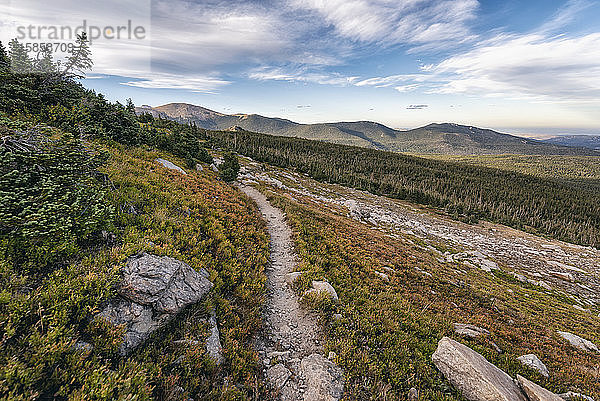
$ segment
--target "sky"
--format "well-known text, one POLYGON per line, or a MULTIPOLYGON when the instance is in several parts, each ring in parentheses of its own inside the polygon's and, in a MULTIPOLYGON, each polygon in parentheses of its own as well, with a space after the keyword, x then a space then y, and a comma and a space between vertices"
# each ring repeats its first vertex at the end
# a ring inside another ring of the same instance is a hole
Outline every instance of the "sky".
POLYGON ((34 0, 0 0, 0 41, 19 35, 18 27, 35 27, 19 39, 25 42, 53 41, 46 26, 92 26, 110 33, 92 40, 94 67, 83 84, 105 94, 110 99, 154 106, 171 102, 188 102, 226 113, 250 113, 286 118, 303 123, 366 120, 376 121, 394 128, 412 128, 434 122, 449 122, 480 126, 518 134, 600 134, 600 0, 278 0, 107 0, 102 2, 61 0, 46 1, 34 0), (129 24, 130 30, 122 29, 123 37, 114 38, 114 27, 129 24), (137 27, 142 36, 131 37, 131 30, 137 27))

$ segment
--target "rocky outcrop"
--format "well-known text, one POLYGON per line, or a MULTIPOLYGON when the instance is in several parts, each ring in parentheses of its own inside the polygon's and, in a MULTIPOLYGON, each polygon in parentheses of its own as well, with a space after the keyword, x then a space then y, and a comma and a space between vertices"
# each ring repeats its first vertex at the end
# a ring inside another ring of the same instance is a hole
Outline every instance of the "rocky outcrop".
POLYGON ((473 338, 478 337, 484 335, 488 335, 490 334, 488 330, 470 324, 454 323, 454 329, 455 333, 459 335, 473 338))
POLYGON ((168 169, 177 171, 184 175, 188 175, 187 174, 183 169, 171 162, 167 160, 161 158, 157 158, 155 161, 162 165, 166 168, 168 169))
POLYGON ((433 362, 446 378, 466 398, 471 401, 526 401, 525 397, 510 376, 489 362, 482 356, 464 345, 445 337, 439 343, 437 349, 432 357, 433 362))
POLYGON ((598 347, 593 343, 588 340, 574 334, 568 332, 558 331, 558 334, 570 343, 574 347, 582 351, 587 352, 599 352, 598 347))
POLYGON ((120 347, 120 353, 124 355, 134 349, 149 337, 152 332, 166 324, 170 320, 183 308, 199 301, 206 295, 213 285, 208 279, 208 273, 204 270, 197 272, 188 265, 173 258, 155 256, 144 253, 131 258, 123 270, 123 277, 118 289, 119 298, 113 301, 101 312, 95 317, 103 319, 114 325, 123 325, 125 329, 124 339, 120 347))
POLYGON ((302 359, 301 364, 302 372, 305 378, 307 387, 304 396, 304 401, 336 401, 341 399, 344 390, 343 379, 343 374, 342 370, 329 360, 320 354, 313 354, 302 359))
POLYGON ((530 401, 564 401, 561 397, 545 389, 521 376, 517 374, 517 380, 519 384, 530 401))
POLYGON ((206 348, 208 356, 218 365, 222 364, 223 359, 222 352, 222 348, 220 340, 220 336, 214 311, 213 311, 211 315, 209 320, 210 328, 210 334, 206 341, 206 348))
POLYGON ((560 397, 564 400, 571 401, 596 401, 591 397, 587 396, 580 393, 577 393, 570 391, 569 392, 561 394, 560 393, 560 397))
POLYGON ((543 377, 549 377, 549 372, 547 368, 543 362, 534 354, 528 354, 516 358, 524 365, 539 372, 543 377))
POLYGON ((337 294, 335 290, 332 285, 328 283, 323 281, 312 281, 312 288, 306 292, 307 294, 316 293, 325 293, 329 295, 332 299, 336 301, 339 299, 337 294))

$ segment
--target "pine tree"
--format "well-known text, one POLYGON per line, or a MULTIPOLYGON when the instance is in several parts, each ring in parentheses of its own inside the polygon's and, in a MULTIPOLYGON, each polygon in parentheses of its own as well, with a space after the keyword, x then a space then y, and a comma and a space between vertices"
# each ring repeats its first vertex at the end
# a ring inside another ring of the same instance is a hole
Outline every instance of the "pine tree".
POLYGON ((1 41, 0 42, 0 72, 4 72, 8 70, 10 67, 10 60, 7 52, 6 49, 1 41))
POLYGON ((76 42, 67 58, 66 66, 61 75, 68 78, 81 78, 85 77, 85 71, 90 70, 93 65, 93 62, 91 56, 91 52, 89 48, 89 43, 85 32, 78 35, 77 36, 76 42))
POLYGON ((9 52, 11 67, 13 72, 20 73, 30 73, 33 67, 33 63, 27 52, 25 48, 17 39, 14 39, 9 42, 9 52))

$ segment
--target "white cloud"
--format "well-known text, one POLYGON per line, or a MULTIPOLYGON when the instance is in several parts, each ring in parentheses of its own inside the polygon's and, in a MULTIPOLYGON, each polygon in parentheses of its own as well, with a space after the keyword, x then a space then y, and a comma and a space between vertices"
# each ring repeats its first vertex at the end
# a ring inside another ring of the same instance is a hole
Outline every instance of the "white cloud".
POLYGON ((150 77, 138 80, 134 80, 121 83, 124 85, 141 88, 160 89, 183 89, 195 92, 204 93, 213 93, 222 86, 230 84, 230 82, 217 78, 202 76, 195 76, 183 77, 178 75, 166 74, 152 74, 150 77))
POLYGON ((327 22, 333 26, 338 34, 355 41, 388 43, 421 44, 435 42, 462 41, 466 38, 471 36, 467 23, 474 18, 478 7, 478 0, 295 0, 291 0, 292 5, 301 9, 312 10, 324 17, 327 22))
POLYGON ((418 84, 411 84, 409 85, 398 86, 394 88, 394 89, 401 93, 408 92, 415 90, 421 86, 418 84))
POLYGON ((248 75, 249 78, 262 81, 267 80, 314 83, 325 85, 347 86, 355 83, 358 77, 346 76, 339 74, 332 74, 321 72, 310 72, 303 68, 290 69, 263 67, 251 71, 248 75))
POLYGON ((433 91, 440 93, 461 93, 477 95, 502 96, 543 100, 581 101, 600 100, 600 32, 574 38, 561 36, 548 38, 538 34, 519 36, 500 36, 468 52, 450 57, 435 66, 431 80, 438 80, 446 82, 433 91))

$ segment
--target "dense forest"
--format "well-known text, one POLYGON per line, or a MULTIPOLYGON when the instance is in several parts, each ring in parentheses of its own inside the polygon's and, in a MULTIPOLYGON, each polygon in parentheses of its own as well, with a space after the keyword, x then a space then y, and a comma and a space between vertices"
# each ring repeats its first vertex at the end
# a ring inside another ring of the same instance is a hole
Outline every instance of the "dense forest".
POLYGON ((209 132, 208 136, 221 144, 258 161, 286 168, 294 168, 317 179, 348 186, 378 194, 406 200, 443 209, 451 215, 472 222, 482 218, 513 227, 543 234, 574 243, 600 247, 600 195, 592 187, 588 188, 563 181, 541 178, 518 173, 457 163, 432 160, 394 153, 287 137, 280 137, 247 132, 209 132))

